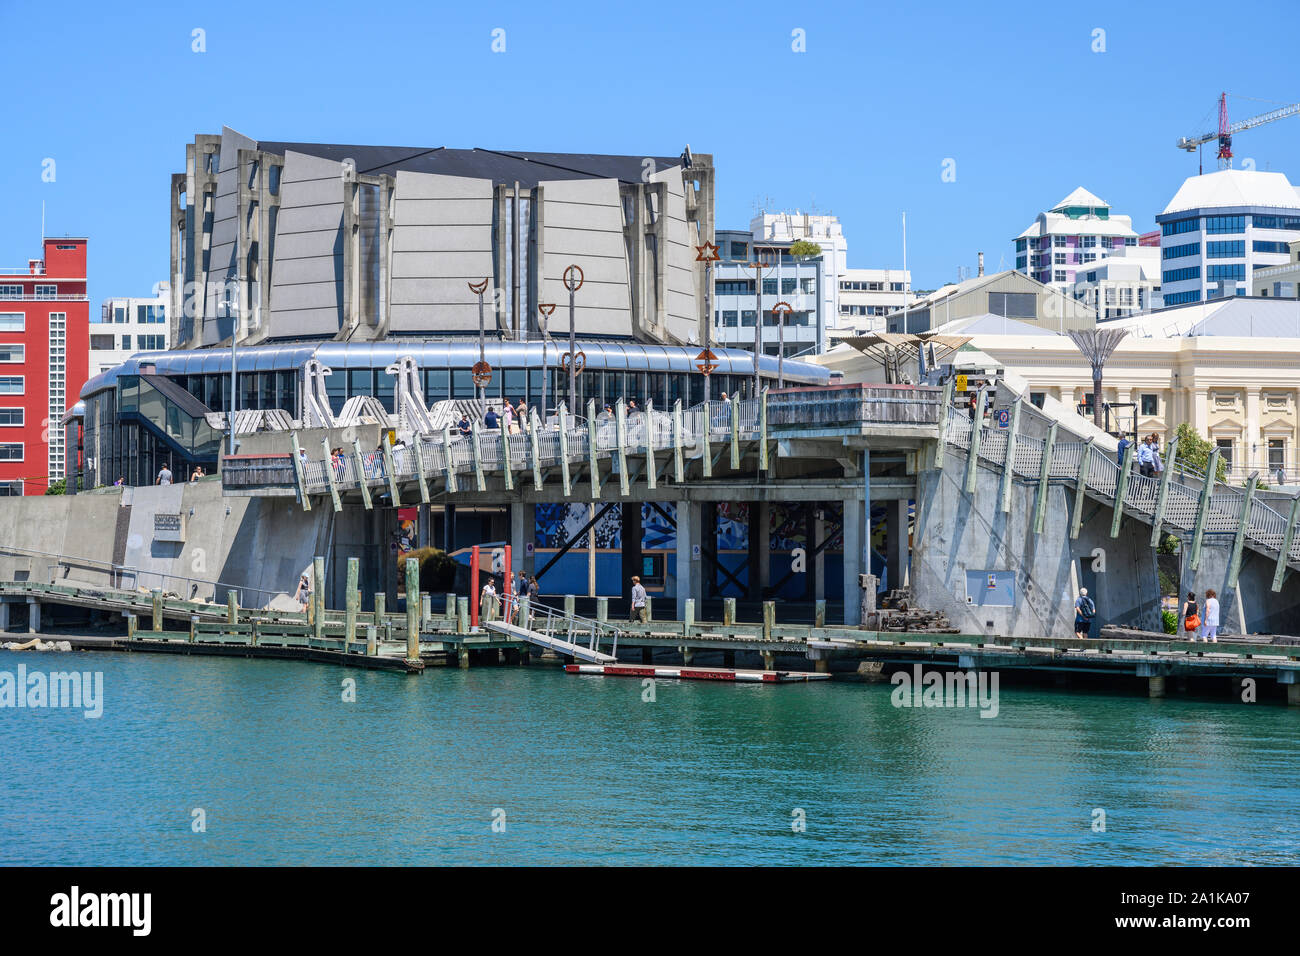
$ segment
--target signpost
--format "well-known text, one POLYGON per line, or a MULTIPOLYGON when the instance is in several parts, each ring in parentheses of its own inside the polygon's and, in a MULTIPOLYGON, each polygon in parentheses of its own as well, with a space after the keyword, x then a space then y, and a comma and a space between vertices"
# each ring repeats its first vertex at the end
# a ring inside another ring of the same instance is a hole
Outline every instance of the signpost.
MULTIPOLYGON (((541 303, 537 306, 542 317, 539 324, 543 339, 543 350, 541 408, 541 419, 544 423, 547 419, 547 398, 549 371, 548 348, 551 339, 549 331, 549 319, 557 305, 553 303, 541 303)), ((521 429, 527 426, 527 422, 520 422, 521 429)))

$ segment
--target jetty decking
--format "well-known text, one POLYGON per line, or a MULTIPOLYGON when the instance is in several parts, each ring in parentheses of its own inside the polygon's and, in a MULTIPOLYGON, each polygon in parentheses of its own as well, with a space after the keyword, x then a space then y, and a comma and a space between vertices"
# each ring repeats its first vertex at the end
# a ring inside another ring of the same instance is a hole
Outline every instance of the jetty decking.
POLYGON ((28 582, 0 583, 0 604, 7 625, 14 609, 28 606, 30 634, 38 632, 41 603, 120 615, 126 620, 126 637, 67 638, 75 649, 236 656, 308 661, 416 673, 430 664, 469 667, 472 661, 530 663, 533 652, 544 651, 584 674, 769 682, 827 679, 835 672, 857 673, 865 661, 881 676, 888 668, 923 663, 937 668, 1092 674, 1146 679, 1150 696, 1164 696, 1167 678, 1217 677, 1274 681, 1284 687, 1287 703, 1300 707, 1300 639, 1253 636, 1205 644, 1144 632, 1112 631, 1094 639, 877 631, 850 627, 776 624, 769 601, 761 623, 737 622, 729 611, 722 621, 694 621, 691 602, 686 621, 610 622, 602 604, 595 619, 580 618, 567 611, 519 603, 524 627, 486 619, 480 627, 470 626, 466 596, 446 595, 444 612, 436 615, 423 599, 398 613, 327 610, 317 615, 235 607, 233 597, 226 608, 152 593, 28 582), (762 670, 735 667, 737 654, 758 655, 762 670), (696 654, 721 653, 722 666, 695 665, 696 654), (681 664, 665 664, 663 657, 677 656, 681 664))

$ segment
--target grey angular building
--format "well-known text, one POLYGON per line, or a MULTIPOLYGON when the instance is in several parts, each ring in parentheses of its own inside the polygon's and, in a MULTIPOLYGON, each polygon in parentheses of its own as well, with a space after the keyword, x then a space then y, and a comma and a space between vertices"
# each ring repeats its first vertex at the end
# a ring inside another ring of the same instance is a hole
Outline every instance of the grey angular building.
POLYGON ((226 127, 220 135, 197 135, 186 151, 186 170, 171 179, 172 348, 198 348, 228 343, 236 327, 240 344, 312 340, 367 342, 391 338, 478 334, 478 303, 467 283, 488 279, 488 333, 520 342, 538 338, 539 303, 559 304, 547 326, 552 335, 568 335, 567 293, 560 277, 570 265, 580 266, 586 281, 576 296, 575 331, 579 336, 686 346, 701 341, 705 281, 693 247, 714 238, 714 169, 709 155, 627 156, 256 141, 226 127))

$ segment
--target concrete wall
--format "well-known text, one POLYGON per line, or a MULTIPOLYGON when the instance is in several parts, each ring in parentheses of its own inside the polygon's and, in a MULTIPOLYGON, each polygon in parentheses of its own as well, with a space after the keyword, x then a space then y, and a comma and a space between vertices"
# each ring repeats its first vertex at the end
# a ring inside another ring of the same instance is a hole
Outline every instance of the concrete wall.
POLYGON ((568 293, 562 282, 563 272, 574 263, 584 271, 584 284, 575 296, 575 327, 579 334, 625 336, 632 335, 630 290, 621 198, 617 179, 602 180, 564 180, 540 182, 544 194, 542 222, 544 258, 541 268, 542 282, 541 301, 558 305, 547 324, 552 335, 563 338, 569 332, 568 293))
POLYGON ((296 335, 335 336, 339 331, 342 319, 343 260, 342 233, 344 187, 341 163, 287 151, 280 184, 280 206, 275 231, 275 255, 271 279, 272 334, 281 337, 296 335))
POLYGON ((1111 509, 1086 498, 1083 527, 1077 541, 1069 538, 1074 490, 1061 483, 1050 487, 1043 533, 1036 535, 1032 531, 1036 483, 1013 484, 1010 513, 1002 513, 997 507, 1000 472, 980 467, 974 499, 962 492, 966 457, 962 451, 949 447, 943 472, 928 471, 919 475, 911 578, 917 606, 946 612, 953 625, 966 633, 993 633, 1018 636, 1070 636, 1073 632, 1073 604, 1079 586, 1088 586, 1099 608, 1092 635, 1108 622, 1155 629, 1159 623, 1159 591, 1154 552, 1149 546, 1149 527, 1137 521, 1125 521, 1116 540, 1109 537, 1111 509), (1009 606, 967 604, 967 571, 1014 573, 1013 603, 1009 606), (1092 572, 1094 549, 1104 549, 1106 571, 1092 572))
MULTIPOLYGON (((492 246, 493 188, 491 180, 397 171, 392 245, 390 331, 478 331, 478 301, 466 284, 493 276, 492 246)), ((488 300, 488 328, 495 328, 490 288, 488 300)))
POLYGON ((1183 540, 1180 588, 1180 607, 1188 592, 1195 592, 1203 621, 1206 589, 1215 588, 1220 604, 1220 634, 1262 633, 1275 634, 1300 634, 1300 579, 1292 569, 1287 572, 1280 592, 1274 593, 1271 588, 1276 562, 1270 557, 1244 548, 1236 589, 1227 586, 1234 534, 1206 534, 1203 539, 1200 563, 1196 572, 1190 569, 1190 535, 1183 540))
MULTIPOLYGON (((149 589, 160 585, 187 598, 225 600, 225 589, 214 582, 248 590, 240 599, 249 606, 262 606, 276 590, 293 593, 299 574, 309 566, 314 555, 327 553, 335 528, 333 511, 322 508, 304 513, 293 499, 223 498, 219 481, 212 479, 196 483, 107 490, 79 495, 0 499, 0 580, 50 580, 54 560, 3 552, 4 547, 89 559, 85 565, 56 569, 54 578, 104 586, 114 583, 99 563, 114 563, 146 572, 124 583, 149 589), (165 542, 154 538, 154 516, 159 513, 182 514, 186 525, 184 542, 165 542)), ((370 512, 356 520, 374 522, 370 512)))

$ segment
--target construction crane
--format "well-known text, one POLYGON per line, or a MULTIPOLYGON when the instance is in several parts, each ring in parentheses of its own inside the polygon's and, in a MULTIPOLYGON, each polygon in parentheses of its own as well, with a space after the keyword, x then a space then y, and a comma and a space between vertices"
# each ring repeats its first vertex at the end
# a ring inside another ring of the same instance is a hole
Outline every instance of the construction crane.
MULTIPOLYGON (((1191 138, 1181 137, 1175 145, 1188 152, 1198 151, 1202 144, 1218 138, 1218 169, 1231 169, 1233 154, 1231 148, 1233 134, 1291 116, 1300 113, 1300 103, 1294 103, 1254 117, 1229 125, 1226 98, 1228 94, 1224 91, 1219 98, 1219 125, 1217 133, 1207 133, 1191 138)), ((1198 171, 1203 172, 1203 167, 1198 165, 1198 171)))

